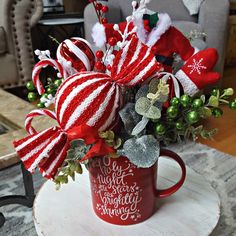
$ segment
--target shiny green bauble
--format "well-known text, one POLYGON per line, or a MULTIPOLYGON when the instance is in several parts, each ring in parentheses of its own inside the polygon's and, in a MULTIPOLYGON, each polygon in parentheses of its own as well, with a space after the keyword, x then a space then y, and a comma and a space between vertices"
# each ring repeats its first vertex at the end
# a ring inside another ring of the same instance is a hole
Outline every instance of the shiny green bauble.
POLYGON ((28 95, 28 100, 31 102, 33 102, 37 100, 37 94, 34 92, 29 92, 28 95))
POLYGON ((27 81, 26 88, 30 91, 34 91, 35 89, 35 85, 34 87, 33 81, 29 81, 28 83, 27 81))
POLYGON ((236 99, 233 101, 229 102, 229 105, 230 109, 235 110, 236 110, 236 99))
POLYGON ((216 97, 218 95, 219 91, 219 89, 214 89, 211 91, 211 95, 216 97))
POLYGON ((176 129, 179 130, 183 130, 184 128, 184 123, 181 121, 177 121, 175 125, 176 129))
POLYGON ((190 106, 191 104, 191 97, 188 95, 185 94, 180 97, 180 101, 181 105, 185 108, 190 106))
POLYGON ((40 102, 38 103, 37 104, 37 108, 44 108, 45 107, 44 103, 40 102))
POLYGON ((155 133, 158 135, 164 135, 166 131, 166 129, 165 125, 161 124, 157 124, 155 128, 155 133))
POLYGON ((223 115, 223 111, 219 108, 213 108, 212 111, 212 115, 217 118, 221 117, 223 115))
POLYGON ((47 93, 50 94, 54 94, 55 92, 55 90, 50 87, 47 88, 47 93))
POLYGON ((174 106, 169 106, 171 107, 168 107, 167 111, 167 115, 168 117, 173 119, 174 117, 175 119, 178 114, 178 108, 174 106))
POLYGON ((179 106, 180 104, 180 99, 176 97, 172 98, 170 102, 171 106, 179 106))
POLYGON ((57 88, 61 85, 62 81, 61 79, 58 79, 54 81, 54 84, 57 88))
POLYGON ((193 111, 191 111, 187 113, 186 116, 186 120, 191 124, 197 123, 198 122, 200 117, 198 113, 199 112, 193 111))
POLYGON ((45 93, 41 95, 41 98, 46 98, 47 99, 48 98, 48 94, 46 93, 45 93))
POLYGON ((203 103, 202 99, 197 98, 199 99, 194 99, 192 103, 192 107, 195 109, 197 109, 203 106, 204 103, 203 103))

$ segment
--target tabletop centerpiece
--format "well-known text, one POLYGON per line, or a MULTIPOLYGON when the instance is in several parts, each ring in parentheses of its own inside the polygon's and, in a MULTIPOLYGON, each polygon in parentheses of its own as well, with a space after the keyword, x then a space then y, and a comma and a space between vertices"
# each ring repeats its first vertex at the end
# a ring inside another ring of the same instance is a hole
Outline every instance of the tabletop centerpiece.
POLYGON ((172 26, 170 18, 167 14, 153 12, 147 9, 148 0, 141 0, 140 3, 132 2, 132 15, 126 18, 126 21, 118 24, 110 24, 105 17, 108 7, 94 0, 90 0, 100 21, 93 28, 92 35, 96 46, 105 48, 94 53, 92 47, 84 38, 74 38, 68 39, 59 44, 57 51, 57 59, 51 58, 49 51, 35 51, 40 61, 35 65, 32 75, 32 82, 27 83, 27 87, 30 91, 28 96, 31 101, 36 99, 36 89, 40 96, 40 101, 37 105, 39 109, 34 110, 27 115, 25 121, 25 126, 29 136, 14 142, 14 146, 25 167, 32 173, 38 168, 45 178, 53 180, 57 186, 68 182, 69 177, 75 179, 75 173, 83 174, 82 163, 86 166, 90 174, 91 189, 94 212, 102 219, 113 224, 127 225, 142 222, 151 216, 155 210, 155 198, 166 197, 174 193, 183 185, 186 174, 185 166, 181 158, 175 153, 165 148, 171 143, 181 141, 191 137, 195 140, 200 135, 205 138, 212 138, 216 130, 206 130, 201 121, 211 116, 220 117, 223 113, 219 106, 223 104, 229 104, 230 108, 236 109, 236 101, 228 101, 233 94, 233 88, 221 90, 215 88, 209 96, 199 93, 203 88, 216 82, 221 78, 218 72, 212 72, 218 57, 216 49, 210 48, 201 51, 192 47, 189 41, 182 33, 172 26), (158 160, 159 156, 166 156, 173 159, 180 165, 182 173, 180 180, 173 186, 164 190, 157 190, 156 185, 158 160), (32 125, 33 118, 44 115, 57 121, 59 125, 39 132, 32 125), (47 66, 53 67, 57 72, 56 79, 50 79, 46 86, 46 91, 40 80, 40 72, 47 66), (183 66, 173 73, 173 62, 175 53, 179 55, 184 62, 183 66), (55 112, 44 108, 53 105, 55 112))

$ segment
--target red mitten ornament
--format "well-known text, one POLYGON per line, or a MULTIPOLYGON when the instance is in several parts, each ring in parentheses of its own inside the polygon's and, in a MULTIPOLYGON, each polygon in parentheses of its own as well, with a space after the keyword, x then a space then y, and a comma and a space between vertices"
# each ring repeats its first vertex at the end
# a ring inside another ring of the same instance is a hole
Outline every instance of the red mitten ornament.
POLYGON ((161 66, 157 63, 154 55, 150 53, 150 49, 139 41, 137 37, 133 37, 124 48, 119 51, 116 56, 111 71, 111 75, 95 72, 81 72, 74 75, 63 81, 56 94, 55 104, 56 114, 46 110, 37 110, 27 116, 26 121, 26 126, 27 130, 31 135, 21 140, 14 142, 15 149, 28 170, 32 173, 38 165, 41 172, 48 178, 54 178, 59 168, 63 163, 71 140, 80 138, 85 140, 85 144, 93 144, 93 148, 86 155, 82 160, 88 159, 93 156, 103 156, 112 151, 110 147, 108 147, 103 139, 99 138, 98 131, 103 131, 112 128, 118 117, 118 112, 122 107, 122 87, 134 86, 144 81, 160 70, 161 66), (48 129, 39 133, 31 126, 32 118, 39 115, 46 115, 57 120, 59 126, 48 129))
POLYGON ((219 80, 220 78, 220 74, 212 71, 218 59, 218 54, 215 48, 208 48, 193 55, 186 63, 175 75, 180 82, 183 87, 185 93, 191 96, 195 95, 198 91, 211 84, 213 84, 219 80))
POLYGON ((95 56, 92 50, 92 48, 88 41, 82 38, 76 37, 73 38, 64 40, 59 46, 57 50, 57 59, 62 63, 63 67, 67 70, 70 75, 72 75, 75 73, 82 71, 92 71, 95 63, 95 56))

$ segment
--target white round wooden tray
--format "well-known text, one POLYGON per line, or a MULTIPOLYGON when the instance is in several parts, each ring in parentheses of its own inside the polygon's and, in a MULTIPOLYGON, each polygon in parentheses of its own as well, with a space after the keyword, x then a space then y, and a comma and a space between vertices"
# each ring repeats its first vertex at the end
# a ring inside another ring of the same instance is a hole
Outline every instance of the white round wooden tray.
MULTIPOLYGON (((44 184, 37 195, 34 204, 34 221, 37 232, 39 236, 74 236, 78 235, 89 236, 168 236, 205 236, 210 234, 215 227, 219 219, 220 213, 220 201, 218 195, 206 180, 200 175, 187 167, 187 176, 184 186, 177 192, 173 195, 167 198, 158 200, 158 211, 150 218, 142 223, 130 226, 119 226, 110 224, 103 221, 98 218, 93 211, 91 201, 89 179, 87 171, 84 171, 83 175, 77 176, 75 182, 71 181, 66 185, 56 192, 54 183, 49 181, 44 184)), ((160 158, 159 163, 158 185, 162 188, 172 185, 177 181, 180 175, 180 170, 174 162, 168 159, 160 158)))

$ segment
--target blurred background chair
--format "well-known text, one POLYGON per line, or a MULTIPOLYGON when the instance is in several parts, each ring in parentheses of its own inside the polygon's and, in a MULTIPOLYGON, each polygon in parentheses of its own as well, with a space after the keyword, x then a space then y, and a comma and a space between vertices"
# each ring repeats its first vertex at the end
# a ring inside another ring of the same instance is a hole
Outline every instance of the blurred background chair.
MULTIPOLYGON (((154 11, 161 12, 165 12, 169 14, 172 20, 174 26, 176 26, 183 34, 188 35, 192 31, 202 32, 206 34, 206 36, 194 41, 193 40, 193 45, 199 47, 202 49, 205 47, 213 47, 217 49, 220 57, 216 69, 218 72, 223 73, 225 54, 225 50, 227 34, 227 27, 229 12, 229 0, 205 0, 201 5, 200 10, 198 15, 191 16, 189 12, 185 6, 182 0, 154 0, 149 3, 148 7, 154 11)), ((131 14, 132 10, 131 4, 132 0, 109 0, 109 2, 104 4, 108 5, 109 9, 107 16, 109 22, 113 23, 117 23, 121 21, 124 21, 127 16, 131 14)), ((97 19, 92 5, 90 3, 85 9, 84 13, 85 25, 85 33, 86 39, 92 43, 91 30, 97 19)))
POLYGON ((0 76, 0 88, 10 88, 25 85, 25 83, 31 79, 32 68, 34 63, 31 34, 31 30, 36 24, 41 17, 43 12, 43 5, 41 0, 23 0, 19 1, 13 0, 1 0, 0 3, 0 76))

